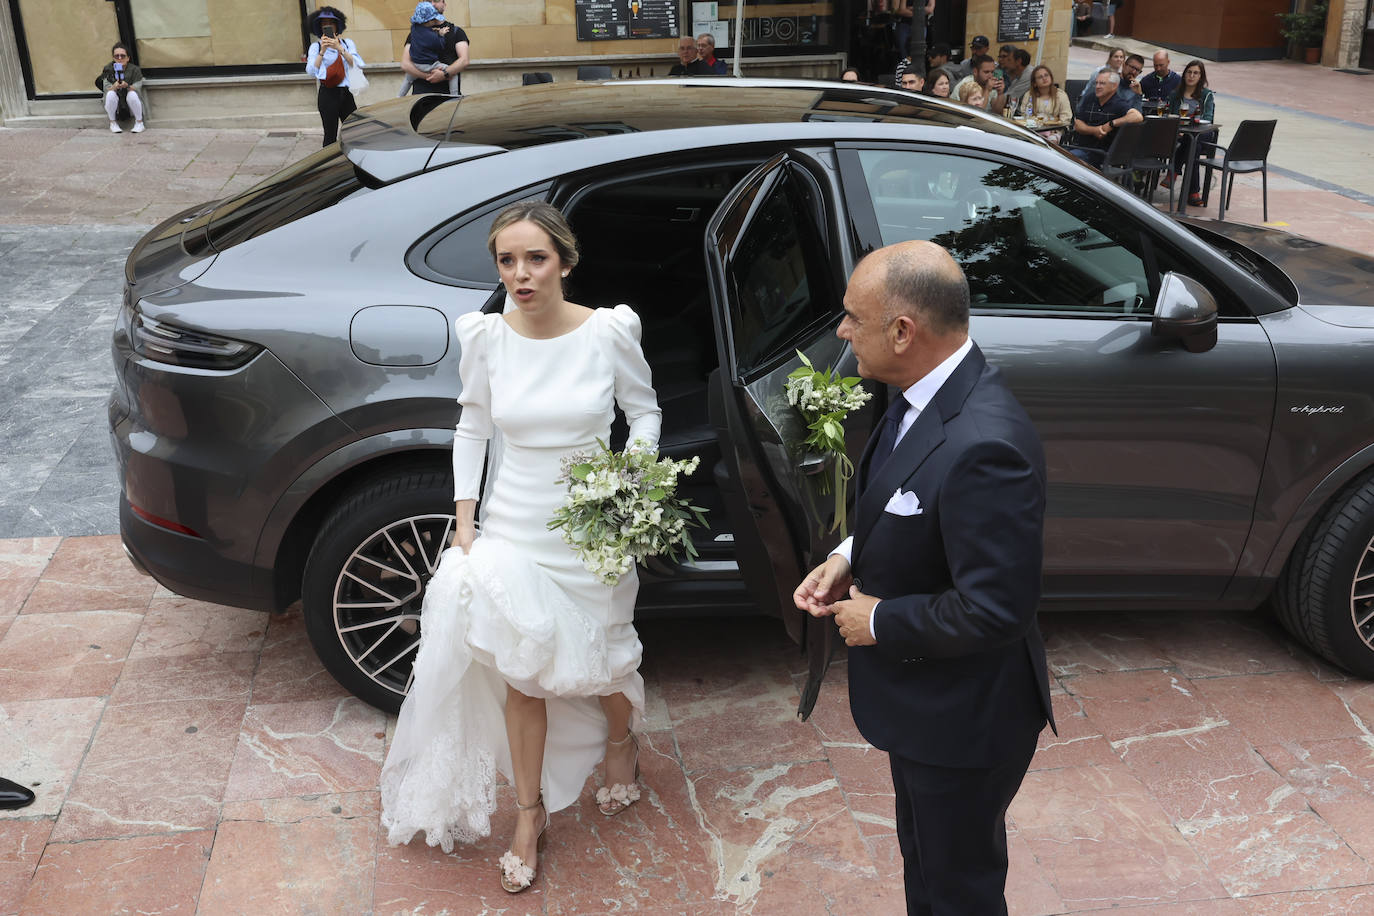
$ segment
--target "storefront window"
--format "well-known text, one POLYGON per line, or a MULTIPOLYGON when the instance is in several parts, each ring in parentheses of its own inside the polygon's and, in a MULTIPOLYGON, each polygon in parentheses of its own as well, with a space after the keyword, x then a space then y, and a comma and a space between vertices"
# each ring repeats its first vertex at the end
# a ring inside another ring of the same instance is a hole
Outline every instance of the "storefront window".
POLYGON ((111 60, 110 47, 119 37, 113 5, 105 0, 76 0, 66 5, 63 16, 54 16, 51 0, 19 0, 18 7, 28 49, 34 92, 44 95, 94 91, 94 83, 104 65, 111 60))
POLYGON ((301 6, 299 0, 130 0, 129 4, 139 63, 143 68, 172 68, 299 63, 302 52, 300 32, 301 6))
MULTIPOLYGON (((743 46, 748 56, 769 55, 790 55, 834 51, 837 46, 835 3, 798 0, 745 0, 743 24, 743 46)), ((736 5, 721 3, 718 7, 719 20, 728 23, 730 37, 734 37, 736 5)))

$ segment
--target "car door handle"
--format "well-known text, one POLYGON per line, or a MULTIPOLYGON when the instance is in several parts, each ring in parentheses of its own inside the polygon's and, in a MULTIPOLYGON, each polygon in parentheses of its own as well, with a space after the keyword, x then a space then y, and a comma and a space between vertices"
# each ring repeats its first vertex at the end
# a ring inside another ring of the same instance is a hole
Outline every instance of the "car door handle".
POLYGON ((809 455, 800 462, 799 467, 803 474, 813 476, 821 473, 825 470, 829 463, 829 457, 826 455, 809 455))

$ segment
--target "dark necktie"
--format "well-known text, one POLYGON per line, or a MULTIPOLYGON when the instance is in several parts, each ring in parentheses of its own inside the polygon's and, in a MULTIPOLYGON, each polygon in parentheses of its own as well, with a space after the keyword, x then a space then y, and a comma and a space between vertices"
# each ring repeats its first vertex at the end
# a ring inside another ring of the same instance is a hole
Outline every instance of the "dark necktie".
POLYGON ((892 400, 884 414, 878 440, 870 460, 869 477, 875 476, 881 469, 893 451, 897 442, 901 422, 911 405, 902 394, 898 393, 892 400))

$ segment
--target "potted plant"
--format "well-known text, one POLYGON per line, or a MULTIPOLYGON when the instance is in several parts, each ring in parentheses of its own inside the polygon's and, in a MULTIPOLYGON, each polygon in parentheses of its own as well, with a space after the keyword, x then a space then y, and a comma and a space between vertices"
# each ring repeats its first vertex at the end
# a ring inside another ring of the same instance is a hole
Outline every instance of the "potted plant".
POLYGON ((1307 63, 1317 63, 1320 57, 1320 49, 1325 33, 1328 4, 1323 0, 1304 11, 1276 14, 1281 21, 1280 34, 1296 46, 1305 50, 1305 59, 1307 63))

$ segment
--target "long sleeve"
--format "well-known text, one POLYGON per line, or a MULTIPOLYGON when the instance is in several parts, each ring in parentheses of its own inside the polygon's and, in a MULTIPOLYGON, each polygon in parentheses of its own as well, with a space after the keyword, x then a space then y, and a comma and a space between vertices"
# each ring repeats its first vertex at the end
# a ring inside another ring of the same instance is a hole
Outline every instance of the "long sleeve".
POLYGON ((461 412, 455 431, 453 454, 455 501, 479 498, 488 441, 492 434, 488 356, 489 345, 487 316, 478 311, 459 316, 454 323, 460 350, 459 371, 462 388, 458 398, 461 412))
POLYGON ((311 43, 306 56, 306 74, 318 80, 323 79, 325 69, 327 62, 322 60, 319 68, 314 67, 314 62, 320 51, 320 46, 318 40, 311 43))
MULTIPOLYGON (((318 68, 314 66, 314 61, 320 50, 319 41, 314 41, 307 52, 306 63, 306 74, 320 81, 325 78, 328 66, 337 59, 339 53, 331 49, 326 50, 318 68)), ((347 72, 355 68, 365 69, 365 63, 358 52, 355 43, 350 39, 341 39, 352 60, 352 64, 346 63, 346 73, 345 78, 341 85, 346 86, 350 85, 347 72)))
POLYGON ((616 306, 605 318, 606 339, 615 374, 614 390, 616 401, 624 412, 629 425, 628 444, 640 440, 656 450, 661 430, 661 413, 651 381, 651 371, 640 345, 642 330, 640 319, 628 305, 621 304, 616 306))

